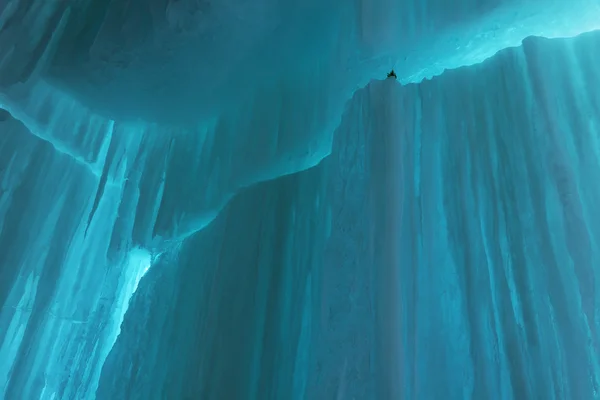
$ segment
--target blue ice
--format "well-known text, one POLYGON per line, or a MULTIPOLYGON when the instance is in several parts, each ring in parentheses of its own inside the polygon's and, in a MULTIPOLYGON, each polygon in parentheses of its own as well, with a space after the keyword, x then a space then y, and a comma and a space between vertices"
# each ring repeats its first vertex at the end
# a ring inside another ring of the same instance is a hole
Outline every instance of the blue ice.
POLYGON ((224 1, 185 0, 49 2, 40 0, 8 0, 0 8, 0 399, 530 399, 590 399, 598 397, 600 378, 598 354, 598 283, 600 248, 597 177, 600 169, 598 66, 600 6, 596 0, 392 1, 224 1), (383 79, 392 67, 399 79, 383 79))

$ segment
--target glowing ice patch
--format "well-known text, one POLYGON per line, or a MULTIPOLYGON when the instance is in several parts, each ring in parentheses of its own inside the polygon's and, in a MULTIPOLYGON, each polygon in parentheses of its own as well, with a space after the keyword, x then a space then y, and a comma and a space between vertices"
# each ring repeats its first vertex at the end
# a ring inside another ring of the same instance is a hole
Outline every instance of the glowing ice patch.
MULTIPOLYGON (((580 0, 577 5, 559 1, 533 3, 528 6, 516 6, 512 3, 499 7, 495 11, 469 22, 464 22, 446 30, 441 31, 433 37, 424 37, 422 42, 418 42, 410 49, 396 49, 391 57, 392 63, 402 84, 417 83, 441 74, 448 69, 453 69, 481 63, 505 48, 521 46, 523 40, 528 37, 539 36, 552 39, 573 37, 588 32, 600 29, 600 5, 594 0, 580 0)), ((378 77, 388 72, 389 62, 378 71, 378 77)))
MULTIPOLYGON (((116 299, 113 308, 107 331, 106 341, 101 351, 99 358, 99 364, 103 364, 116 342, 121 332, 121 327, 133 296, 136 292, 143 277, 147 274, 151 267, 153 259, 152 253, 145 249, 141 248, 134 248, 129 253, 123 262, 120 267, 122 272, 116 299)), ((96 375, 91 386, 91 392, 95 392, 98 384, 99 375, 96 375)), ((100 368, 97 373, 99 374, 100 368)))
POLYGON ((152 262, 152 254, 147 250, 140 248, 136 248, 131 250, 124 264, 123 273, 123 283, 118 298, 118 302, 115 306, 113 317, 114 329, 110 343, 110 349, 114 345, 121 331, 121 325, 123 321, 130 304, 131 299, 138 289, 140 281, 150 269, 152 262))
POLYGON ((152 257, 151 253, 144 249, 138 248, 134 248, 130 253, 128 258, 127 271, 126 273, 132 277, 132 284, 131 289, 126 302, 128 302, 137 290, 140 282, 143 277, 150 269, 152 261, 152 257))

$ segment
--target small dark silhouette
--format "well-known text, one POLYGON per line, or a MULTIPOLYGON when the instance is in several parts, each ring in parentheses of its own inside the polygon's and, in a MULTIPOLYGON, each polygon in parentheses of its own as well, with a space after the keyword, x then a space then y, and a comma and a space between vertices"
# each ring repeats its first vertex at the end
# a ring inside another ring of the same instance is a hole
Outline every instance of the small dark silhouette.
POLYGON ((387 75, 387 78, 392 78, 397 79, 397 76, 394 70, 392 68, 391 73, 390 71, 387 75))

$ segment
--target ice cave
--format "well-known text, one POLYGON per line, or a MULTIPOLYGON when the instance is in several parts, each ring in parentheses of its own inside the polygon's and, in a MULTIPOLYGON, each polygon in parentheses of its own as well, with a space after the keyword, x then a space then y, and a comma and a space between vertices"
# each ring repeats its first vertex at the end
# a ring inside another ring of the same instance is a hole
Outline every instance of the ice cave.
POLYGON ((600 0, 0 0, 0 400, 600 400, 600 0))

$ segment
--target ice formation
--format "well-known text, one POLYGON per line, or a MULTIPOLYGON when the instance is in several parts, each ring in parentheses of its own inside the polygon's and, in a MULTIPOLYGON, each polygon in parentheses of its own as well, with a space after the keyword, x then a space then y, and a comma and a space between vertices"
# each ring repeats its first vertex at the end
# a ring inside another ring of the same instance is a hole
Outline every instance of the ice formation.
POLYGON ((318 1, 98 0, 74 1, 10 0, 0 5, 0 399, 300 399, 591 399, 599 396, 598 322, 600 243, 597 176, 600 172, 599 32, 600 6, 595 0, 395 1, 318 1), (393 66, 399 80, 384 78, 393 66))

